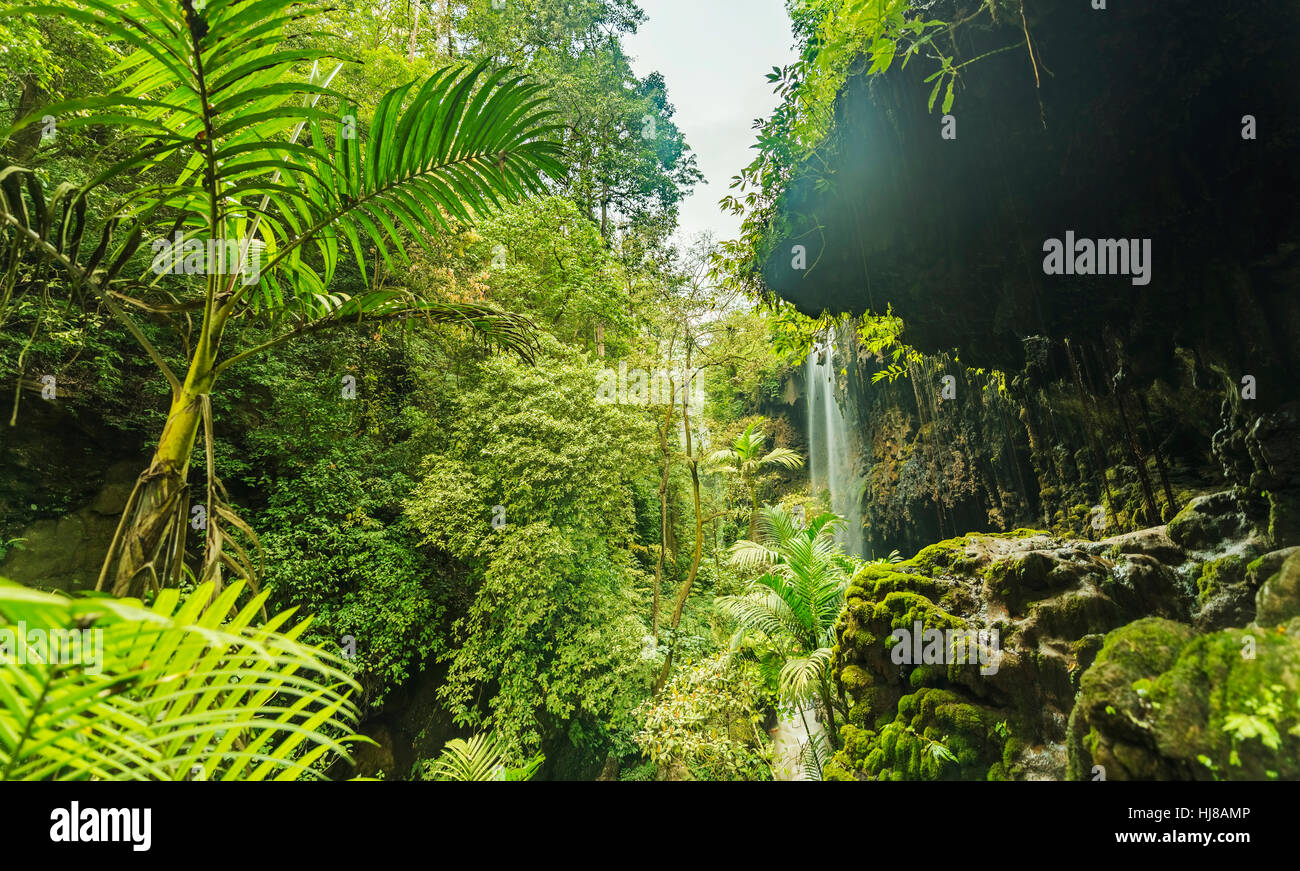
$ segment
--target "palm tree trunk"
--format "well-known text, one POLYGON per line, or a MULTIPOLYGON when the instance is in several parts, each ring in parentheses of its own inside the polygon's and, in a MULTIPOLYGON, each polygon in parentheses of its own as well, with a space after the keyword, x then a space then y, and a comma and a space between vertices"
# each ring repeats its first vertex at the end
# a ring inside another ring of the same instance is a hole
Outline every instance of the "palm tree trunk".
POLYGON ((188 502, 187 481, 190 459, 203 413, 203 399, 210 393, 215 377, 217 343, 210 329, 204 329, 179 393, 174 394, 167 419, 149 466, 139 477, 126 506, 100 572, 96 588, 102 591, 111 576, 110 592, 115 596, 140 596, 148 588, 159 589, 164 583, 178 581, 183 561, 188 502))

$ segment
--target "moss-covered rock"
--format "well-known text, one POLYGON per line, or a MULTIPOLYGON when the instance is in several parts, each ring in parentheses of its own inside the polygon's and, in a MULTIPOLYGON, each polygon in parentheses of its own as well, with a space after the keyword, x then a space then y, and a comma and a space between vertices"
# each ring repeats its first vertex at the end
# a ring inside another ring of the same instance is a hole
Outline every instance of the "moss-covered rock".
POLYGON ((1193 622, 1198 630, 1206 632, 1247 624, 1254 619, 1256 608, 1256 595, 1269 570, 1281 564, 1280 557, 1269 554, 1258 556, 1265 545, 1262 540, 1252 538, 1234 545, 1231 551, 1223 556, 1208 560, 1200 565, 1196 578, 1198 609, 1193 622))
POLYGON ((1245 579, 1247 563, 1241 556, 1233 554, 1215 560, 1211 560, 1202 564, 1200 574, 1197 580, 1198 599, 1202 604, 1213 596, 1222 592, 1226 587, 1234 585, 1245 579))
POLYGON ((1193 498, 1168 524, 1167 532, 1170 539, 1180 547, 1191 550, 1204 550, 1228 538, 1241 535, 1247 530, 1248 525, 1235 496, 1229 490, 1193 498))
POLYGON ((1287 632, 1231 629, 1199 636, 1187 625, 1155 618, 1141 620, 1110 633, 1092 668, 1083 676, 1079 700, 1069 720, 1069 779, 1090 779, 1094 765, 1103 766, 1107 780, 1268 779, 1300 779, 1300 620, 1287 632))
POLYGON ((899 702, 896 716, 877 729, 861 729, 850 725, 844 728, 842 748, 827 767, 826 779, 889 780, 925 780, 929 781, 987 779, 993 766, 1003 766, 1004 748, 1012 733, 995 711, 970 703, 958 694, 945 690, 927 687, 904 697, 899 702))
POLYGON ((1182 563, 1186 557, 1184 551, 1170 538, 1167 526, 1157 526, 1103 539, 1101 543, 1113 549, 1116 555, 1131 554, 1140 554, 1149 556, 1165 564, 1174 565, 1182 563))
POLYGON ((865 779, 976 777, 998 779, 1047 779, 1064 777, 1066 724, 1082 675, 1093 662, 1107 632, 1151 613, 1188 618, 1190 601, 1171 569, 1144 552, 1097 555, 1095 543, 1062 540, 1035 529, 1010 533, 967 535, 924 548, 916 557, 897 564, 868 566, 856 576, 837 630, 834 665, 849 708, 848 723, 873 735, 861 738, 862 754, 844 753, 838 763, 845 774, 865 779), (996 654, 978 665, 972 661, 919 662, 891 657, 892 631, 913 630, 917 623, 924 629, 979 631, 996 640, 996 654), (926 701, 939 698, 970 707, 965 716, 916 715, 931 710, 926 701), (1003 746, 1011 735, 1021 741, 1021 749, 1007 757, 1003 746), (991 723, 1002 724, 994 747, 987 733, 991 723))
POLYGON ((1294 547, 1285 551, 1288 555, 1276 572, 1269 577, 1259 589, 1256 599, 1256 623, 1263 628, 1276 627, 1296 617, 1300 617, 1300 548, 1294 547))

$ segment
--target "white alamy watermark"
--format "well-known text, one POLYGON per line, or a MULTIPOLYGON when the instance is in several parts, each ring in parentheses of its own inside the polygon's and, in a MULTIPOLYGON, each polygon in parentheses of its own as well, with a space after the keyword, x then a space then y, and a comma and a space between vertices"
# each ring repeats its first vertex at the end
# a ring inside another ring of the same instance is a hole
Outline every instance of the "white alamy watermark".
POLYGON ((50 841, 58 843, 107 843, 123 842, 131 844, 133 850, 139 852, 148 851, 151 846, 151 808, 82 808, 78 802, 72 801, 69 808, 55 808, 51 813, 50 841))
POLYGON ((891 660, 898 665, 962 665, 979 663, 981 675, 993 675, 998 672, 1001 656, 999 633, 997 629, 962 630, 948 629, 925 629, 920 621, 916 621, 911 629, 903 628, 894 629, 889 638, 892 643, 891 660))
POLYGON ((703 408, 705 397, 699 374, 681 369, 656 369, 652 371, 640 368, 629 368, 626 362, 620 362, 617 370, 606 368, 601 370, 596 396, 597 402, 604 404, 626 404, 648 406, 680 405, 684 401, 693 410, 697 411, 703 408))
POLYGON ((264 244, 260 240, 235 238, 213 239, 186 238, 181 231, 176 231, 172 240, 165 237, 155 239, 150 245, 154 256, 150 268, 156 274, 240 275, 243 285, 255 284, 260 278, 261 254, 264 244))
POLYGON ((1065 239, 1049 238, 1043 244, 1044 253, 1043 270, 1046 275, 1129 275, 1134 286, 1145 286, 1151 281, 1152 253, 1152 240, 1148 238, 1140 239, 1076 239, 1074 231, 1066 231, 1065 239))
POLYGON ((81 667, 88 674, 99 675, 103 662, 103 634, 101 629, 27 628, 25 622, 19 621, 13 625, 0 627, 0 666, 24 666, 29 664, 74 665, 81 667))

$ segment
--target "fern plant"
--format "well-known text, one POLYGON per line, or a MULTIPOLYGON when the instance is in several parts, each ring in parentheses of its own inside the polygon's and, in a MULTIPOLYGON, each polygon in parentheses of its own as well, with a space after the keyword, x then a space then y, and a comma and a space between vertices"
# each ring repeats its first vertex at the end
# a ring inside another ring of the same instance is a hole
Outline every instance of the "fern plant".
MULTIPOLYGON (((539 88, 508 71, 453 66, 391 90, 380 99, 368 125, 330 84, 339 67, 323 75, 327 52, 302 41, 324 6, 264 0, 82 0, 4 7, 0 17, 28 14, 64 16, 97 31, 127 51, 113 72, 120 84, 110 93, 43 107, 0 133, 0 141, 48 116, 62 129, 115 127, 127 137, 131 151, 81 187, 67 182, 50 188, 27 168, 0 165, 0 310, 17 294, 62 280, 73 294, 90 293, 124 325, 171 386, 171 404, 150 463, 132 492, 96 585, 121 597, 179 582, 188 513, 187 473, 200 425, 211 445, 210 396, 223 372, 262 351, 301 335, 354 323, 397 320, 459 325, 495 345, 532 357, 534 328, 528 319, 481 304, 424 299, 382 278, 406 260, 406 242, 430 246, 426 234, 545 190, 545 175, 560 175, 560 146, 539 88), (172 348, 154 346, 128 309, 173 322, 179 337, 172 348), (353 256, 367 287, 352 295, 331 288, 339 256, 353 256), (193 278, 158 268, 160 261, 190 265, 191 250, 200 250, 193 278), (86 234, 91 225, 102 227, 96 240, 86 234), (154 261, 136 256, 148 245, 154 261), (376 269, 366 262, 373 247, 376 269)), ((230 533, 256 538, 232 512, 209 464, 207 526, 201 579, 221 583, 223 568, 251 580, 258 569, 230 533)))
POLYGON ((445 781, 527 781, 534 776, 544 761, 544 756, 539 754, 520 767, 507 766, 507 749, 492 734, 478 734, 468 740, 456 739, 449 741, 438 758, 425 764, 425 779, 445 781))
POLYGON ((824 777, 824 767, 831 757, 831 751, 823 733, 809 734, 808 740, 801 746, 799 757, 805 779, 811 781, 822 781, 824 777))
POLYGON ((737 541, 732 547, 731 563, 742 569, 760 569, 760 573, 741 595, 717 597, 714 606, 737 626, 733 647, 748 637, 770 644, 784 662, 777 682, 784 701, 799 706, 815 697, 822 705, 832 745, 836 745, 835 697, 831 690, 834 630, 856 563, 834 539, 834 531, 842 521, 832 513, 821 514, 803 526, 783 508, 768 505, 759 512, 760 541, 737 541))
POLYGON ((234 609, 242 584, 234 583, 216 595, 213 583, 202 585, 183 600, 176 589, 164 590, 150 607, 135 600, 96 596, 75 599, 0 581, 0 780, 284 780, 320 778, 328 762, 348 756, 348 745, 361 739, 353 733, 359 713, 348 697, 359 688, 332 657, 297 640, 310 621, 293 622, 290 610, 257 624, 266 595, 253 596, 242 608, 234 609))

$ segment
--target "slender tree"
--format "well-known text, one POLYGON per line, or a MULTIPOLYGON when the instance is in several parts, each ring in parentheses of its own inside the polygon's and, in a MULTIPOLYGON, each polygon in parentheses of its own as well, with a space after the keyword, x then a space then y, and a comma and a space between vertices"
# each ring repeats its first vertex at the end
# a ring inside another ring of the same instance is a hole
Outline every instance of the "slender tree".
MULTIPOLYGON (((55 268, 71 276, 74 292, 88 288, 131 333, 171 385, 171 405, 148 468, 139 477, 101 571, 97 588, 132 596, 178 579, 183 561, 188 511, 188 471, 199 428, 204 424, 211 453, 211 395, 222 372, 266 349, 305 334, 358 322, 419 318, 431 323, 463 325, 495 345, 531 354, 532 322, 489 306, 430 301, 376 280, 354 296, 330 290, 341 247, 351 252, 364 279, 368 247, 391 275, 406 258, 403 237, 428 246, 427 233, 490 212, 501 203, 543 191, 543 175, 562 175, 559 144, 538 87, 503 69, 449 67, 383 95, 367 128, 318 67, 326 52, 304 47, 286 29, 300 33, 319 9, 239 0, 163 3, 146 0, 87 0, 0 11, 66 16, 129 47, 113 92, 38 109, 5 132, 7 140, 50 115, 62 129, 115 124, 138 138, 138 149, 81 187, 66 183, 49 192, 34 174, 16 166, 0 167, 1 300, 36 270, 55 268), (153 317, 183 317, 181 354, 156 347, 125 308, 129 306, 153 317), (137 186, 107 205, 99 243, 82 245, 89 205, 99 200, 107 180, 139 178, 137 186), (198 281, 160 274, 159 255, 200 273, 198 281), (153 266, 131 279, 137 253, 151 239, 153 266), (244 342, 250 324, 269 339, 244 342), (312 64, 310 78, 297 73, 306 62, 312 64)), ((251 579, 257 568, 224 529, 253 533, 231 511, 209 461, 206 545, 201 578, 220 582, 223 566, 251 579)))
POLYGON ((750 424, 735 440, 730 447, 713 452, 706 461, 707 468, 737 475, 743 487, 750 497, 751 509, 747 538, 754 541, 759 510, 758 489, 760 478, 765 471, 776 468, 799 469, 804 465, 803 457, 788 448, 777 448, 763 455, 766 437, 755 422, 750 424))

